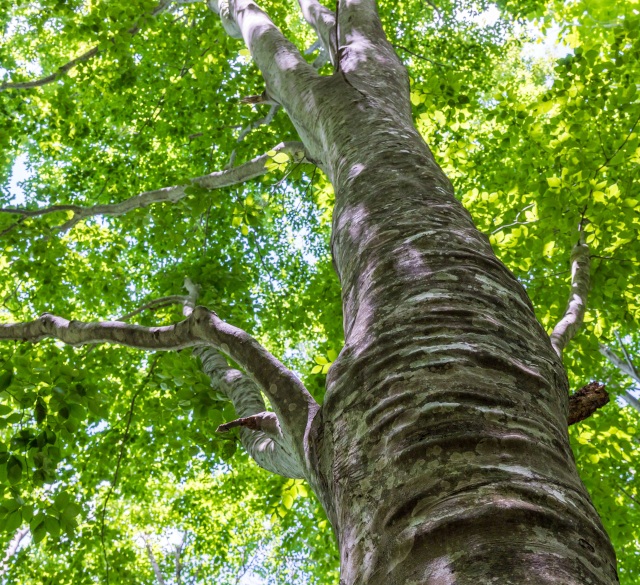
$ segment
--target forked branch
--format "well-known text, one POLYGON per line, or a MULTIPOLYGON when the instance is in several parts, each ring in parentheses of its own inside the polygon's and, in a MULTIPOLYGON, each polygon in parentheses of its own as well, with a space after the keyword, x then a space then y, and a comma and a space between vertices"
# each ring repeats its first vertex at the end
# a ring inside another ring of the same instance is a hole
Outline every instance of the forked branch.
POLYGON ((203 345, 220 350, 237 362, 258 385, 269 399, 282 426, 283 434, 292 438, 297 448, 302 449, 309 425, 318 408, 317 404, 299 379, 252 337, 242 330, 223 321, 213 312, 199 305, 185 320, 169 326, 155 327, 145 327, 114 321, 87 323, 69 320, 46 313, 34 321, 23 323, 0 324, 0 339, 36 342, 46 338, 54 338, 71 345, 81 345, 93 343, 113 343, 146 350, 176 350, 203 345))
MULTIPOLYGON (((210 378, 212 386, 223 393, 230 400, 241 419, 220 426, 217 431, 224 432, 235 427, 240 427, 240 438, 244 448, 257 464, 271 472, 291 478, 304 478, 304 460, 298 456, 304 449, 297 449, 294 438, 283 434, 276 413, 266 411, 266 407, 260 389, 252 379, 238 370, 230 367, 225 357, 217 350, 212 347, 203 345, 194 348, 193 354, 200 358, 203 372, 210 378)), ((185 297, 184 315, 188 317, 195 309, 200 287, 187 277, 184 284, 189 296, 185 297)))
POLYGON ((338 47, 336 31, 336 14, 315 0, 299 0, 299 4, 305 21, 315 30, 321 43, 331 62, 335 67, 337 60, 337 53, 338 47))

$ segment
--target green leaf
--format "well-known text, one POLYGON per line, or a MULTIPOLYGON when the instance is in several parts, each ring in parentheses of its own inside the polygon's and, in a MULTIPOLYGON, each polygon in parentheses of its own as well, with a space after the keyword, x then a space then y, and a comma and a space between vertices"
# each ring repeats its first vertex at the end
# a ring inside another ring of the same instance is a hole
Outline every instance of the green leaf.
POLYGON ((30 528, 33 539, 36 544, 43 540, 47 533, 45 525, 45 514, 39 513, 33 517, 33 518, 30 522, 30 528))
POLYGON ((13 369, 6 370, 0 374, 0 392, 6 390, 11 384, 13 377, 13 371, 13 369))
POLYGON ((5 521, 5 525, 4 527, 6 532, 11 533, 15 531, 22 523, 22 515, 21 510, 15 510, 8 515, 5 521))
POLYGON ((14 485, 18 483, 22 480, 23 466, 22 460, 14 455, 11 455, 6 463, 7 475, 10 484, 14 485))
POLYGON ((44 401, 41 397, 38 397, 35 404, 34 413, 35 419, 38 424, 42 423, 45 419, 47 415, 47 407, 44 401))

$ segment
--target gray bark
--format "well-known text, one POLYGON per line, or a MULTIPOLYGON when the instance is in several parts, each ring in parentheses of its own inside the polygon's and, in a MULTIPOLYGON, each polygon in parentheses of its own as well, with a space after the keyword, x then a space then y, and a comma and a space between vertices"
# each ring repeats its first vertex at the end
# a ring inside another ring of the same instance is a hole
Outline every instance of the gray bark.
POLYGON ((521 285, 495 256, 486 237, 477 231, 411 120, 408 76, 385 37, 372 0, 344 0, 339 3, 337 73, 329 77, 318 77, 253 1, 231 0, 229 10, 266 81, 268 92, 286 109, 310 154, 329 175, 336 193, 332 240, 333 258, 343 289, 345 346, 328 375, 326 399, 314 421, 309 460, 318 462, 311 482, 329 515, 339 542, 342 584, 524 584, 616 584, 615 554, 576 470, 567 435, 567 377, 521 285))
MULTIPOLYGON (((25 217, 35 217, 65 211, 73 212, 73 217, 54 229, 63 233, 71 229, 81 220, 99 215, 104 216, 118 216, 123 215, 133 210, 164 202, 174 203, 186 197, 188 188, 195 186, 208 190, 213 190, 242 183, 266 174, 268 170, 266 164, 273 158, 268 154, 263 154, 241 165, 191 179, 189 184, 167 187, 151 191, 144 192, 117 203, 99 204, 88 207, 77 205, 56 205, 49 207, 37 209, 15 208, 0 208, 0 213, 8 213, 25 217)), ((304 146, 298 142, 281 143, 274 147, 273 152, 278 153, 282 152, 290 156, 295 160, 300 161, 304 159, 304 146)))
POLYGON ((571 255, 571 290, 566 310, 563 316, 554 328, 550 336, 552 346, 561 359, 562 353, 569 342, 575 335, 582 324, 586 310, 587 298, 590 285, 590 247, 585 243, 583 231, 581 229, 578 243, 573 247, 571 255))

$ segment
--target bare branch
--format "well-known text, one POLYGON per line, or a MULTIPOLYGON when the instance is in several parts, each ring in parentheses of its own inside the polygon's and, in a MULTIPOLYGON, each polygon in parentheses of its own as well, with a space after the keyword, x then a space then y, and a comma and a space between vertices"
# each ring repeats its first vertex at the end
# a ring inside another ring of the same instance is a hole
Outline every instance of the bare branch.
POLYGON ((305 465, 299 454, 302 445, 296 443, 299 439, 283 434, 276 413, 267 412, 260 390, 253 380, 238 370, 230 367, 225 358, 217 350, 201 346, 194 349, 194 355, 200 357, 203 371, 210 377, 212 386, 224 393, 232 403, 236 411, 242 418, 217 428, 220 433, 239 426, 241 441, 248 454, 262 467, 274 473, 291 478, 301 478, 306 475, 304 471, 305 465))
POLYGON ((216 432, 225 433, 234 428, 243 427, 252 430, 259 430, 271 435, 277 435, 280 433, 279 424, 275 414, 271 412, 262 412, 257 414, 241 418, 235 420, 218 426, 216 432))
POLYGON ((182 537, 179 543, 175 545, 174 553, 175 565, 175 579, 176 585, 181 585, 181 575, 182 569, 181 556, 186 540, 187 532, 185 531, 182 535, 182 537))
MULTIPOLYGON (((96 216, 119 216, 136 209, 144 208, 156 203, 169 202, 174 203, 187 196, 187 188, 191 186, 198 186, 208 190, 213 190, 245 182, 266 174, 268 170, 266 164, 272 157, 268 154, 263 154, 239 166, 229 169, 212 173, 192 179, 189 184, 169 187, 142 193, 118 203, 102 204, 86 207, 75 205, 57 205, 40 209, 10 208, 0 208, 0 213, 19 215, 23 217, 35 217, 60 212, 73 212, 73 217, 55 229, 63 233, 70 229, 83 219, 96 216)), ((299 142, 287 142, 278 144, 273 150, 277 153, 283 152, 300 161, 304 158, 305 152, 303 144, 299 142)))
MULTIPOLYGON (((193 354, 201 360, 203 372, 210 378, 212 386, 224 393, 232 403, 236 411, 247 424, 235 421, 217 428, 220 433, 235 427, 241 427, 240 437, 244 448, 257 464, 269 471, 288 477, 299 478, 304 476, 304 465, 298 456, 299 449, 294 448, 294 437, 284 437, 275 412, 266 412, 266 407, 259 388, 253 380, 238 370, 230 367, 225 357, 216 349, 203 345, 195 348, 193 354)), ((188 293, 183 312, 187 317, 193 313, 201 287, 195 284, 187 277, 183 283, 188 293)))
POLYGON ((614 334, 617 340, 622 352, 629 369, 629 371, 633 372, 633 378, 640 384, 640 376, 633 363, 631 356, 627 350, 618 331, 615 331, 614 334))
POLYGON ((562 353, 564 349, 577 332, 582 323, 586 309, 587 297, 590 284, 590 264, 589 247, 584 241, 583 232, 580 230, 580 238, 578 242, 573 248, 571 255, 571 268, 572 272, 570 297, 564 314, 550 335, 551 343, 558 356, 562 357, 562 353))
POLYGON ((0 566, 0 577, 2 577, 7 571, 9 567, 8 562, 16 553, 21 542, 30 532, 28 526, 25 526, 18 529, 9 543, 6 550, 2 564, 0 566))
POLYGON ((143 536, 144 541, 150 563, 152 567, 157 581, 159 585, 166 585, 162 573, 153 553, 147 537, 143 536))
POLYGON ((624 374, 632 378, 636 382, 640 385, 640 376, 633 365, 633 364, 626 360, 622 359, 609 348, 603 345, 599 345, 600 353, 606 357, 610 362, 624 374))
POLYGON ((598 409, 609 403, 610 399, 604 385, 597 382, 591 382, 580 389, 569 397, 569 406, 568 425, 572 425, 589 417, 598 409))
POLYGON ((299 457, 304 457, 304 446, 308 426, 319 407, 299 379, 252 337, 242 330, 224 322, 213 312, 198 305, 186 320, 168 326, 156 327, 144 327, 116 321, 85 323, 66 319, 46 313, 32 322, 4 324, 0 325, 0 339, 37 342, 45 338, 55 338, 71 345, 82 345, 92 343, 114 343, 145 350, 177 350, 200 345, 208 346, 220 350, 237 362, 260 387, 269 399, 282 426, 283 436, 291 438, 299 457))
POLYGON ((413 51, 402 45, 392 43, 392 46, 396 49, 402 50, 419 59, 429 62, 434 65, 440 67, 447 67, 455 69, 452 65, 446 64, 432 59, 425 56, 421 54, 416 53, 413 51))
MULTIPOLYGON (((618 369, 624 374, 630 377, 638 384, 640 384, 640 376, 631 361, 625 348, 624 347, 625 360, 622 359, 610 349, 603 345, 599 345, 600 353, 604 356, 618 369)), ((629 391, 625 390, 622 395, 622 397, 628 405, 640 412, 640 401, 632 395, 629 391)), ((618 343, 622 343, 620 339, 618 343)))
MULTIPOLYGON (((266 116, 253 121, 242 129, 237 139, 238 143, 242 142, 247 135, 253 130, 261 126, 270 124, 273 119, 280 108, 279 104, 273 104, 270 108, 266 116)), ((237 149, 234 149, 231 154, 227 167, 227 169, 232 168, 235 163, 237 153, 237 149)))
MULTIPOLYGON (((5 82, 0 85, 0 91, 27 89, 39 87, 49 84, 61 77, 81 63, 89 60, 100 53, 100 47, 97 45, 61 66, 54 72, 48 75, 38 79, 26 82, 5 82)), ((171 0, 162 0, 150 14, 153 18, 167 9, 171 5, 171 0)), ((133 36, 139 32, 140 28, 137 24, 126 31, 129 35, 133 36)))

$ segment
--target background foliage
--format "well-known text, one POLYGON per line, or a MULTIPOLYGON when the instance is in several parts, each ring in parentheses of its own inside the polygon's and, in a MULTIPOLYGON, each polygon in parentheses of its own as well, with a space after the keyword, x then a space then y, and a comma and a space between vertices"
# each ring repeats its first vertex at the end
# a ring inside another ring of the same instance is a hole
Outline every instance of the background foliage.
MULTIPOLYGON (((337 583, 337 560, 329 526, 304 484, 265 474, 237 450, 237 437, 215 434, 216 426, 235 417, 188 352, 149 355, 119 347, 68 348, 52 341, 36 345, 4 344, 0 350, 0 548, 8 551, 18 534, 30 530, 0 571, 5 583, 156 583, 149 549, 167 583, 176 583, 174 551, 179 546, 182 583, 337 583)), ((618 332, 633 355, 640 344, 639 144, 640 6, 636 0, 524 1, 381 0, 379 4, 386 31, 410 71, 415 120, 481 230, 488 234, 497 253, 526 286, 542 324, 550 331, 565 309, 570 280, 569 259, 582 219, 592 253, 592 285, 586 322, 564 356, 573 389, 597 379, 615 393, 632 383, 598 353, 599 343, 618 351, 613 333, 618 332)), ((226 167, 234 150, 237 164, 265 152, 279 142, 298 138, 283 111, 238 142, 242 129, 266 115, 269 106, 248 106, 239 99, 263 91, 260 75, 241 45, 228 37, 204 3, 176 4, 152 18, 153 0, 42 0, 35 2, 0 0, 0 83, 28 81, 56 72, 59 67, 96 46, 96 54, 42 87, 0 91, 0 189, 3 207, 111 203, 226 167)), ((341 346, 340 294, 327 249, 333 193, 324 176, 309 164, 279 163, 261 180, 216 191, 197 191, 175 204, 159 204, 120 216, 88 219, 64 234, 55 229, 70 217, 66 211, 30 218, 0 212, 0 320, 30 320, 44 311, 84 320, 116 318, 155 298, 181 293, 185 275, 202 286, 201 302, 254 335, 298 373, 316 398, 322 400, 325 372, 341 346)), ((640 490, 635 473, 639 454, 639 414, 618 401, 571 430, 578 466, 617 550, 622 582, 629 585, 640 579, 640 490)), ((265 1, 263 5, 300 48, 315 41, 292 3, 265 1)), ((179 305, 134 316, 141 325, 166 324, 182 318, 179 305)))

